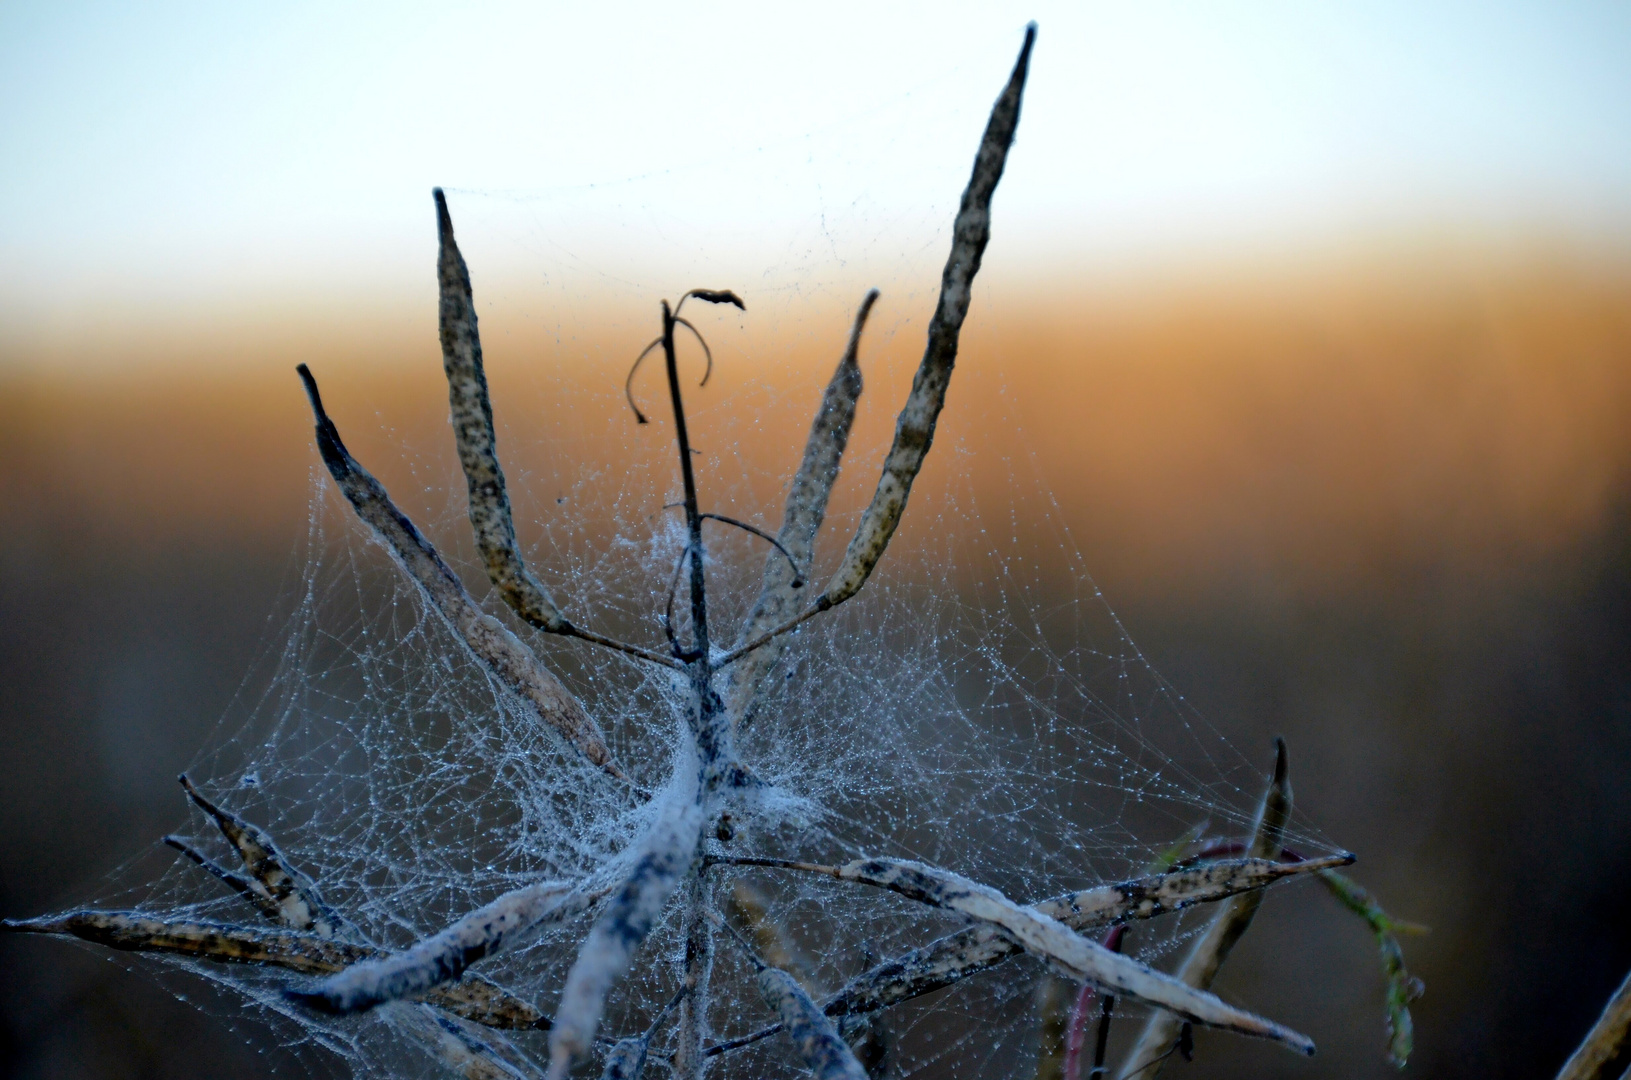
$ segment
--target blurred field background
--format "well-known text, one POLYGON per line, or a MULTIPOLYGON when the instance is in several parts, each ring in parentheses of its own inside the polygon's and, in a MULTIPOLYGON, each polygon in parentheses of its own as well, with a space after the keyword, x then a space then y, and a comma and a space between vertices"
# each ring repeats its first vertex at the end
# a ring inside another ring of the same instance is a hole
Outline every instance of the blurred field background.
MULTIPOLYGON (((1361 859, 1355 875, 1398 915, 1433 927, 1404 946, 1429 993, 1418 1005, 1414 1075, 1528 1077, 1554 1072, 1631 963, 1631 347, 1631 244, 1624 241, 1625 176, 1598 162, 1590 198, 1535 180, 1509 203, 1456 202, 1454 177, 1429 197, 1323 217, 1300 204, 1272 228, 1203 207, 1184 220, 1231 219, 1188 243, 1158 222, 1163 204, 1094 219, 1092 184, 1075 193, 1090 220, 1052 236, 1050 203, 997 205, 996 237, 969 324, 941 438, 968 453, 932 457, 925 484, 959 468, 984 507, 1002 507, 1014 475, 1052 494, 1087 566, 1150 661, 1247 754, 1288 738, 1300 811, 1361 859)), ((6 261, 0 369, 0 914, 23 915, 70 906, 183 817, 174 777, 211 739, 257 655, 277 641, 318 474, 294 363, 311 363, 347 442, 393 489, 445 519, 450 460, 435 328, 429 188, 442 160, 424 162, 380 201, 412 207, 401 230, 387 215, 301 262, 298 233, 258 266, 253 232, 192 248, 139 226, 115 238, 136 254, 99 260, 85 236, 29 270, 37 226, 14 206, 0 212, 6 261)), ((735 410, 740 454, 777 473, 792 460, 861 288, 882 284, 856 446, 882 445, 918 352, 947 222, 976 125, 958 100, 929 110, 956 141, 924 170, 942 185, 910 216, 888 197, 806 203, 767 257, 742 230, 706 246, 723 210, 684 215, 654 197, 669 181, 644 177, 627 196, 563 196, 540 206, 470 192, 452 197, 474 274, 506 461, 537 514, 553 509, 550 479, 574 461, 600 461, 612 476, 634 436, 619 394, 627 360, 649 336, 655 297, 696 284, 739 287, 750 311, 711 332, 720 365, 704 409, 735 410), (535 225, 560 208, 572 230, 619 229, 612 254, 565 253, 535 225), (648 234, 662 237, 651 259, 631 253, 648 234)), ((88 948, 0 937, 0 1072, 29 1077, 253 1076, 292 1065, 264 1030, 193 986, 204 1010, 88 948)), ((1313 892, 1273 898, 1224 974, 1223 993, 1310 1032, 1321 1047, 1312 1063, 1214 1035, 1178 1076, 1383 1077, 1380 979, 1369 935, 1313 892)), ((1011 52, 1006 38, 953 73, 978 73, 968 100, 988 103, 1011 52)), ((1057 139, 1040 104, 1005 186, 1043 171, 1026 148, 1057 139)), ((866 118, 810 151, 888 132, 915 146, 894 119, 866 118)), ((1051 40, 1045 11, 1038 74, 1072 56, 1072 21, 1051 40)), ((766 183, 804 145, 731 181, 706 169, 679 182, 766 183)), ((88 214, 87 236, 130 211, 114 196, 88 214)), ((1627 105, 1625 80, 1579 91, 1611 94, 1605 117, 1627 105)), ((45 190, 12 159, 12 189, 45 190)), ((871 469, 853 470, 851 500, 872 484, 871 469)), ((198 232, 227 213, 203 206, 198 232)))

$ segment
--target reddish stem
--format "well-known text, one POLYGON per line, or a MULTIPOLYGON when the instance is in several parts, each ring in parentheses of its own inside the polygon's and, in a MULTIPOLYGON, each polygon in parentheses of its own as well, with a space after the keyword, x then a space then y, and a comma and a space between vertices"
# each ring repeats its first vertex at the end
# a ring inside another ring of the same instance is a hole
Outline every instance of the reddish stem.
MULTIPOLYGON (((1086 1041, 1086 1026, 1096 995, 1095 986, 1090 982, 1084 982, 1079 992, 1070 1017, 1066 1035, 1066 1046, 1063 1067, 1063 1080, 1081 1080, 1081 1063, 1086 1041)), ((1120 953, 1126 926, 1120 925, 1111 928, 1103 937, 1100 944, 1114 952, 1120 953)), ((1101 1017, 1101 1024, 1108 1018, 1106 1011, 1101 1017)), ((1107 1003, 1114 1000, 1107 997, 1107 1003)))

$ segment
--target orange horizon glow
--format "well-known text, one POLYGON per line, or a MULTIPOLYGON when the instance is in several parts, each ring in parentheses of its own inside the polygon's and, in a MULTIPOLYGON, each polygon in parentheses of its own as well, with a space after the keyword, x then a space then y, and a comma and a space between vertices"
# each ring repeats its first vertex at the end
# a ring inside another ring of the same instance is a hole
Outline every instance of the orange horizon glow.
MULTIPOLYGON (((1326 259, 1309 270, 1199 271, 1171 282, 1051 284, 1026 291, 1000 275, 972 309, 940 439, 949 449, 931 458, 925 492, 955 476, 989 512, 1014 503, 1014 477, 1053 493, 1088 565, 1155 589, 1267 559, 1302 577, 1352 582, 1413 565, 1531 559, 1592 534, 1623 496, 1631 452, 1631 275, 1624 266, 1556 256, 1474 260, 1425 248, 1415 253, 1326 259)), ((442 508, 450 458, 433 306, 424 298, 344 319, 335 311, 304 322, 186 325, 117 345, 124 363, 84 365, 109 344, 0 375, 7 532, 17 536, 119 535, 140 546, 221 540, 286 550, 305 517, 312 463, 309 414, 291 369, 309 362, 353 450, 412 506, 442 508)), ((503 452, 513 477, 541 482, 582 469, 622 470, 635 456, 667 453, 663 407, 653 428, 636 429, 621 396, 624 371, 655 325, 648 305, 591 296, 547 327, 498 286, 480 310, 503 452)), ((810 413, 846 335, 851 305, 833 292, 800 305, 781 297, 702 323, 716 351, 715 381, 690 398, 701 440, 714 431, 752 475, 730 485, 766 523, 779 519, 777 480, 795 464, 810 413)), ((882 300, 862 349, 867 388, 839 501, 864 499, 921 347, 923 294, 882 300)), ((653 370, 639 391, 655 407, 661 387, 653 370)))

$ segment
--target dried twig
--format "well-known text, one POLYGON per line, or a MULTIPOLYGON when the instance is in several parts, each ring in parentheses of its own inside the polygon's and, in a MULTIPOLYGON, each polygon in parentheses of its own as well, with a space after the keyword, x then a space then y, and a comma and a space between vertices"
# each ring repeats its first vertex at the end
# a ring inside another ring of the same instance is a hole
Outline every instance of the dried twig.
MULTIPOLYGON (((1202 989, 1208 988, 1231 950, 1253 920, 1264 895, 1258 890, 1233 897, 1214 917, 1206 933, 1196 943, 1175 976, 1186 985, 1202 989)), ((1280 855, 1284 830, 1293 808, 1285 740, 1276 738, 1276 761, 1273 776, 1258 814, 1249 854, 1255 858, 1274 860, 1280 855)), ((1181 1022, 1169 1013, 1152 1013, 1122 1070, 1123 1080, 1139 1077, 1154 1080, 1180 1035, 1181 1022)))
POLYGON ((480 608, 451 569, 412 522, 392 502, 383 486, 350 455, 323 407, 317 385, 306 364, 298 367, 316 419, 316 441, 326 467, 358 515, 374 532, 478 661, 544 721, 580 750, 593 763, 620 779, 626 779, 594 722, 561 683, 508 628, 480 608))
MULTIPOLYGON (((789 488, 778 539, 796 565, 812 567, 816 537, 820 529, 850 435, 863 382, 858 356, 861 333, 879 293, 875 288, 866 294, 855 316, 846 349, 825 390, 809 432, 802 460, 789 488)), ((796 612, 803 593, 803 581, 795 571, 773 558, 767 560, 759 596, 738 634, 739 644, 770 632, 796 612)), ((759 686, 781 655, 785 639, 778 638, 725 670, 722 694, 733 727, 744 723, 759 686)))
POLYGON ((530 885, 507 893, 400 953, 352 966, 309 989, 292 989, 286 992, 291 999, 324 1012, 347 1014, 365 1010, 386 1002, 413 997, 459 978, 470 964, 523 944, 545 928, 584 910, 596 897, 573 885, 553 882, 530 885))
POLYGON ((1631 975, 1628 975, 1606 1005, 1597 1021, 1557 1075, 1556 1080, 1606 1080, 1610 1075, 1608 1068, 1620 1055, 1631 1036, 1631 975))
POLYGON ((1099 985, 1159 1006, 1189 1021, 1274 1040, 1309 1055, 1314 1045, 1306 1037, 1265 1019, 1227 1005, 1214 996, 1075 935, 1067 925, 1037 909, 1019 906, 996 890, 947 871, 904 860, 862 859, 836 867, 804 863, 743 859, 743 863, 823 873, 841 880, 884 888, 923 903, 957 911, 998 927, 1025 949, 1077 979, 1090 979, 1099 985))
POLYGON ((800 622, 857 594, 882 557, 904 511, 911 488, 930 448, 957 354, 960 331, 970 303, 972 283, 990 236, 990 205, 1016 131, 1035 32, 1035 24, 1028 26, 1024 43, 1008 83, 993 108, 953 228, 952 248, 944 269, 938 303, 930 322, 925 353, 897 422, 896 433, 873 498, 862 517, 841 564, 821 595, 802 613, 733 650, 718 662, 722 667, 796 627, 800 622))

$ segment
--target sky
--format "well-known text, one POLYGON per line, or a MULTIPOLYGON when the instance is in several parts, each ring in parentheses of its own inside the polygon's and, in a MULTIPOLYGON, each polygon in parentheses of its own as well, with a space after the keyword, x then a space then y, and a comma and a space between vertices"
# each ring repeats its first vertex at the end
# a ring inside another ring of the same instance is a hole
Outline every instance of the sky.
POLYGON ((421 288, 433 184, 445 186, 491 277, 670 291, 673 276, 700 263, 796 289, 861 271, 881 279, 928 263, 966 175, 971 148, 1030 18, 1041 28, 1019 141, 998 205, 1000 239, 1034 261, 1083 273, 1186 252, 1242 252, 1403 230, 1539 230, 1583 244, 1619 245, 1631 227, 1631 8, 1623 4, 1310 3, 661 5, 499 4, 12 3, 0 7, 0 309, 0 363, 26 363, 27 343, 99 310, 163 320, 299 296, 316 305, 421 288))

